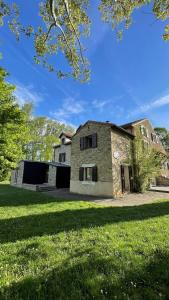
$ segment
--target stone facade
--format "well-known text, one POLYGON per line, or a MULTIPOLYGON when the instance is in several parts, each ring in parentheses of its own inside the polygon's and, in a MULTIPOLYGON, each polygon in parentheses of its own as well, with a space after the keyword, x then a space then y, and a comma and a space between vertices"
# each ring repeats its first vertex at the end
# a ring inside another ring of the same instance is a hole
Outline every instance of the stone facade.
POLYGON ((156 181, 157 185, 160 186, 169 186, 169 177, 159 176, 156 181))
POLYGON ((71 174, 70 191, 81 194, 99 195, 110 196, 110 197, 115 196, 122 193, 121 188, 120 168, 121 162, 126 160, 130 151, 131 138, 125 132, 117 133, 117 131, 112 129, 112 123, 102 123, 89 121, 83 126, 79 129, 72 139, 72 145, 71 168, 71 174), (93 166, 97 166, 97 182, 89 181, 79 181, 79 169, 84 166, 88 167, 93 166), (97 147, 83 150, 80 150, 80 138, 91 135, 97 133, 97 147), (117 151, 119 151, 119 157, 113 158, 116 151, 117 155, 117 151))
MULTIPOLYGON (((112 169, 113 189, 113 194, 114 196, 118 196, 122 194, 121 183, 121 165, 126 166, 132 165, 132 145, 133 141, 130 137, 120 133, 112 130, 111 133, 111 144, 112 164, 112 169)), ((126 188, 129 192, 130 190, 130 185, 129 178, 128 174, 124 174, 126 181, 126 188)), ((128 172, 127 168, 125 168, 125 172, 128 172)))
POLYGON ((60 144, 55 146, 54 149, 54 156, 53 158, 54 162, 60 162, 62 163, 70 166, 71 164, 71 141, 72 135, 67 136, 67 134, 63 133, 61 133, 60 138, 60 144), (65 155, 65 159, 64 161, 60 161, 60 154, 64 154, 65 155))
POLYGON ((141 133, 142 138, 144 143, 145 143, 150 147, 154 149, 158 152, 164 154, 162 155, 166 156, 166 159, 164 159, 164 162, 161 167, 161 171, 160 175, 169 177, 169 162, 167 159, 167 154, 162 144, 153 127, 148 119, 142 119, 144 120, 139 120, 132 123, 122 125, 122 127, 128 131, 129 132, 136 136, 139 133, 137 132, 141 133))
POLYGON ((54 162, 59 162, 59 154, 64 153, 65 153, 65 158, 66 158, 64 162, 61 162, 67 165, 70 165, 71 163, 71 144, 62 144, 64 145, 59 145, 59 146, 54 148, 54 162))
POLYGON ((48 184, 51 186, 56 186, 56 178, 57 168, 54 166, 53 165, 49 165, 49 169, 48 180, 48 184))
POLYGON ((23 183, 24 166, 24 161, 20 161, 18 165, 18 166, 19 167, 14 170, 12 170, 11 175, 11 185, 18 185, 16 186, 21 187, 23 183))

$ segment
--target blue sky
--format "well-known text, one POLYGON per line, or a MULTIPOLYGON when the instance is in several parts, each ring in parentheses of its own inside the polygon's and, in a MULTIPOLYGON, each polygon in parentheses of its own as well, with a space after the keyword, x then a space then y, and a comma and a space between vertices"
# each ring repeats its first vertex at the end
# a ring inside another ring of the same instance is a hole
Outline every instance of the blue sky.
MULTIPOLYGON (((104 24, 100 21, 100 16, 96 9, 96 1, 92 1, 92 5, 90 9, 90 14, 94 22, 91 29, 91 36, 86 42, 88 50, 88 55, 91 65, 91 79, 89 83, 82 84, 70 78, 62 80, 57 79, 56 75, 51 73, 34 63, 33 58, 34 52, 31 40, 27 40, 23 38, 20 42, 16 42, 14 36, 4 27, 1 28, 0 43, 0 51, 3 55, 0 65, 7 69, 10 74, 8 80, 17 86, 16 95, 21 103, 29 101, 33 101, 35 105, 35 114, 47 116, 56 120, 77 126, 89 119, 104 121, 108 120, 119 125, 127 122, 146 117, 150 119, 154 126, 167 127, 169 130, 169 43, 163 41, 161 37, 166 23, 155 21, 151 15, 145 13, 149 9, 145 7, 134 14, 134 21, 132 26, 125 33, 122 41, 118 42, 112 31, 110 25, 104 24)), ((33 22, 36 26, 41 19, 37 16, 37 10, 38 0, 30 0, 24 5, 22 0, 15 1, 21 6, 22 13, 21 18, 26 25, 33 22)), ((64 60, 60 62, 65 64, 64 60)))

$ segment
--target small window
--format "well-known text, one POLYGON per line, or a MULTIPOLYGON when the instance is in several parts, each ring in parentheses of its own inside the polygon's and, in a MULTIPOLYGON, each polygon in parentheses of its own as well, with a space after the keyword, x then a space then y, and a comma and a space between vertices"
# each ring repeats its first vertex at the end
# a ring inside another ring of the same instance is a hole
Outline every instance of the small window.
POLYGON ((81 167, 79 170, 79 180, 82 181, 92 181, 96 182, 97 180, 97 167, 95 166, 93 167, 81 167))
POLYGON ((84 168, 84 180, 87 181, 92 181, 92 168, 90 167, 86 167, 88 168, 84 168))
POLYGON ((151 134, 151 138, 152 142, 156 143, 157 142, 157 138, 156 134, 152 133, 151 134))
POLYGON ((83 137, 80 138, 80 149, 82 150, 92 148, 96 148, 97 146, 97 133, 83 137))
POLYGON ((65 144, 65 138, 62 138, 61 141, 62 145, 65 144))
POLYGON ((140 130, 143 136, 148 137, 148 131, 145 126, 141 125, 140 128, 140 130))
POLYGON ((59 162, 65 162, 66 160, 66 153, 60 153, 59 156, 59 162))

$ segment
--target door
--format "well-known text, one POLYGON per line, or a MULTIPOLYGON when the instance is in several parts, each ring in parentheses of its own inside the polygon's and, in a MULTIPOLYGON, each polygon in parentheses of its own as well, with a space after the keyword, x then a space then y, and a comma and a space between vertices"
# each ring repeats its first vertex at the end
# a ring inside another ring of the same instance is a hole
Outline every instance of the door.
POLYGON ((57 167, 56 180, 56 187, 59 188, 69 188, 70 186, 70 167, 57 167))
POLYGON ((121 165, 121 181, 122 193, 126 192, 125 191, 125 180, 124 171, 124 167, 125 166, 121 165))
POLYGON ((128 192, 132 192, 133 190, 133 171, 132 166, 122 165, 121 166, 121 179, 122 193, 128 192))
POLYGON ((133 192, 134 190, 134 183, 133 170, 132 166, 128 166, 129 171, 129 175, 130 187, 130 192, 133 192))

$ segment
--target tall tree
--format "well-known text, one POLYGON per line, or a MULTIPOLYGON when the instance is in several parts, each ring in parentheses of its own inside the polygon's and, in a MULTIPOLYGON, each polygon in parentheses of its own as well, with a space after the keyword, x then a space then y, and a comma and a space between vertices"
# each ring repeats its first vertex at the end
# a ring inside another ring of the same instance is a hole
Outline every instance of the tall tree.
POLYGON ((153 179, 160 175, 161 165, 167 160, 166 156, 161 153, 159 153, 151 147, 146 144, 148 143, 144 143, 143 139, 139 131, 138 131, 136 135, 136 137, 134 141, 134 158, 135 188, 137 192, 142 192, 146 191, 149 187, 152 180, 153 179))
POLYGON ((155 128, 155 131, 156 133, 159 137, 163 145, 168 153, 169 153, 169 131, 165 128, 164 128, 159 127, 155 128))
MULTIPOLYGON (((36 29, 30 24, 24 27, 19 23, 19 9, 16 4, 12 3, 10 6, 6 0, 0 0, 0 25, 3 25, 4 16, 6 17, 9 27, 16 35, 18 40, 21 32, 26 34, 26 36, 33 36, 36 51, 35 60, 37 64, 41 63, 51 71, 56 71, 58 76, 61 77, 71 74, 75 78, 84 81, 88 80, 90 76, 89 68, 87 59, 84 56, 84 48, 81 42, 83 36, 88 36, 91 22, 89 18, 89 7, 92 2, 91 0, 39 0, 39 13, 42 19, 42 21, 36 29), (70 67, 70 72, 65 73, 61 70, 56 70, 55 66, 50 64, 48 58, 51 55, 57 55, 60 50, 63 53, 70 67)), ((144 6, 150 7, 148 14, 150 14, 157 20, 166 21, 169 17, 169 0, 101 0, 99 5, 97 1, 95 5, 98 5, 103 21, 111 24, 112 29, 118 33, 120 39, 125 28, 128 29, 132 22, 132 17, 135 10, 144 6)), ((164 27, 163 40, 169 40, 169 24, 165 23, 164 27)))
POLYGON ((0 181, 6 179, 10 169, 15 168, 18 160, 24 157, 23 150, 23 144, 27 142, 27 129, 25 125, 25 115, 16 102, 16 100, 13 94, 15 87, 7 82, 6 81, 7 72, 4 69, 0 68, 0 181))
POLYGON ((29 142, 25 145, 24 149, 25 147, 26 158, 30 160, 47 161, 51 161, 53 157, 53 146, 59 143, 59 141, 58 137, 61 131, 68 131, 73 133, 74 131, 75 130, 71 127, 67 125, 62 124, 54 120, 52 120, 46 117, 41 116, 39 117, 35 116, 32 114, 33 110, 33 105, 30 103, 26 103, 22 108, 25 113, 26 113, 27 117, 26 116, 27 127, 29 131, 29 142))

